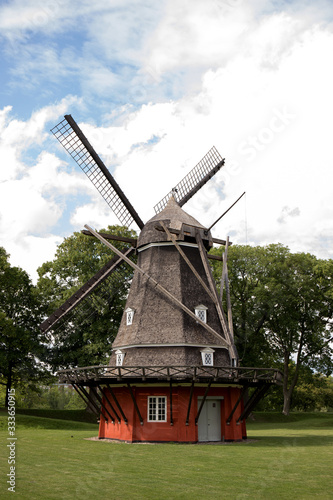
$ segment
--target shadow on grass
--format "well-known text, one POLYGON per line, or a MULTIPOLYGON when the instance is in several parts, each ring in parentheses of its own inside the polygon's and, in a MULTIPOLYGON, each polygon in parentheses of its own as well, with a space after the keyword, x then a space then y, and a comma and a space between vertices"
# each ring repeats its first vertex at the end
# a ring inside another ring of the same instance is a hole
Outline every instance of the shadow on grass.
POLYGON ((249 440, 254 439, 253 443, 248 443, 252 446, 257 447, 264 447, 266 448, 271 446, 285 448, 286 446, 295 447, 309 447, 313 446, 316 447, 321 446, 325 447, 333 445, 333 436, 329 435, 321 435, 313 434, 309 433, 309 434, 300 436, 296 434, 294 435, 288 434, 284 436, 277 436, 261 435, 249 436, 249 440))
MULTIPOLYGON (((82 422, 49 418, 45 418, 37 416, 16 414, 16 429, 18 433, 22 429, 32 429, 30 428, 39 429, 66 430, 90 430, 93 435, 98 433, 98 426, 96 423, 82 422)), ((1 416, 0 421, 0 430, 7 430, 7 419, 5 416, 1 416)))

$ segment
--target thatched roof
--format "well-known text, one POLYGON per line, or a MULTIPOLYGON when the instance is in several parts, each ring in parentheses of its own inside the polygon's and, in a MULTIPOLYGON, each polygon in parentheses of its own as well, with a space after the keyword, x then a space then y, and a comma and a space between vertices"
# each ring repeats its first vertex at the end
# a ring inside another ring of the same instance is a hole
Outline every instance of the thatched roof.
MULTIPOLYGON (((169 240, 165 232, 157 229, 160 221, 165 222, 169 228, 179 232, 180 233, 177 239, 184 240, 184 235, 182 229, 187 226, 200 229, 203 234, 206 228, 202 225, 193 217, 183 210, 178 204, 173 196, 171 196, 169 201, 165 208, 159 213, 153 217, 146 223, 139 236, 137 246, 141 247, 150 243, 159 242, 169 240)), ((208 239, 208 235, 206 235, 206 239, 208 239)))

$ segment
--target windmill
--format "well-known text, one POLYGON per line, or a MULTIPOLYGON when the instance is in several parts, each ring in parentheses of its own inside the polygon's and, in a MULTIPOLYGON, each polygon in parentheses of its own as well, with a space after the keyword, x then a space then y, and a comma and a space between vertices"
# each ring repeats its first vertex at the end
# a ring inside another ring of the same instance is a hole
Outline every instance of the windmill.
POLYGON ((205 227, 182 209, 183 205, 224 166, 224 160, 214 146, 204 157, 154 208, 156 214, 145 224, 72 117, 66 114, 63 120, 51 131, 93 183, 117 217, 121 224, 128 227, 134 222, 140 230, 138 239, 125 239, 130 246, 122 252, 110 242, 120 237, 98 233, 86 224, 85 234, 95 237, 108 247, 116 256, 47 319, 40 326, 44 332, 53 328, 90 296, 101 283, 115 275, 124 263, 131 267, 134 273, 121 323, 113 345, 108 365, 63 370, 59 372, 61 381, 71 383, 80 396, 93 407, 100 418, 99 437, 131 441, 177 441, 184 442, 234 440, 246 437, 245 419, 272 383, 281 383, 281 374, 276 369, 240 368, 233 336, 231 308, 227 277, 227 256, 229 241, 213 238, 210 229, 205 227), (226 285, 228 309, 225 313, 212 276, 208 252, 214 243, 225 245, 223 263, 222 286, 226 285), (243 397, 249 387, 254 387, 252 395, 244 405, 243 397), (138 258, 137 264, 130 258, 135 252, 138 258))

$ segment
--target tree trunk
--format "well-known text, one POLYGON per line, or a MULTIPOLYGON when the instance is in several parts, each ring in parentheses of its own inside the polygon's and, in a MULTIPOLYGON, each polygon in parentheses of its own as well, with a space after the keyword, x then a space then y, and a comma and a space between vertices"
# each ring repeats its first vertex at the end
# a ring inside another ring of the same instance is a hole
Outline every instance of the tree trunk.
POLYGON ((283 409, 282 413, 287 416, 288 416, 290 412, 291 398, 291 392, 292 391, 288 390, 285 392, 284 390, 284 395, 283 393, 284 399, 283 409))
MULTIPOLYGON (((297 359, 295 372, 290 383, 289 388, 288 386, 289 364, 290 356, 289 352, 286 352, 284 358, 284 371, 283 390, 284 404, 282 413, 287 416, 289 415, 290 411, 291 401, 293 392, 297 382, 300 368, 300 355, 297 359)), ((298 352, 301 352, 301 345, 298 352)))

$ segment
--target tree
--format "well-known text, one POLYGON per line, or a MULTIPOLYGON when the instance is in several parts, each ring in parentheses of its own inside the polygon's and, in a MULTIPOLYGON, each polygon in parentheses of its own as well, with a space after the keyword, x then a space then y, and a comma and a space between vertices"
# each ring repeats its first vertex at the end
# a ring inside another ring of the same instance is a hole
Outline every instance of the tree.
MULTIPOLYGON (((123 311, 132 272, 125 263, 116 274, 112 274, 111 279, 103 283, 97 292, 89 296, 85 301, 83 305, 76 308, 49 334, 50 347, 48 355, 49 362, 53 370, 78 366, 85 366, 106 363, 110 355, 110 348, 117 332, 123 311)), ((77 232, 65 239, 58 247, 55 259, 42 265, 38 270, 39 278, 37 286, 43 297, 44 302, 48 304, 48 315, 56 309, 108 262, 114 255, 108 248, 96 239, 77 232)), ((128 238, 136 238, 136 233, 119 226, 109 226, 107 230, 101 231, 128 238)), ((126 243, 112 242, 116 247, 120 249, 130 246, 126 243)))
POLYGON ((8 261, 9 255, 0 247, 0 373, 2 382, 6 387, 6 407, 8 402, 8 392, 11 388, 13 383, 23 379, 32 379, 43 373, 43 368, 38 358, 41 353, 41 343, 43 339, 38 327, 42 317, 42 310, 36 289, 32 284, 27 273, 18 267, 11 267, 8 261))
MULTIPOLYGON (((229 286, 232 305, 233 325, 236 344, 240 360, 243 366, 265 366, 272 361, 268 347, 265 340, 263 326, 269 315, 269 304, 258 299, 258 294, 267 273, 265 257, 265 249, 262 247, 257 247, 234 245, 228 249, 228 270, 229 286)), ((213 260, 213 271, 216 284, 220 283, 222 268, 222 263, 213 260)), ((220 256, 224 248, 215 248, 210 252, 220 256)))
POLYGON ((282 248, 278 245, 271 245, 268 249, 268 259, 269 267, 267 279, 265 285, 261 290, 262 300, 269 302, 270 306, 270 313, 265 325, 265 336, 273 354, 283 362, 284 380, 283 384, 284 402, 283 413, 288 415, 290 410, 291 398, 299 376, 300 368, 305 365, 329 374, 332 369, 332 357, 333 297, 332 293, 333 261, 318 260, 315 256, 303 253, 291 254, 288 249, 282 248), (290 378, 290 360, 295 361, 295 371, 290 378))
MULTIPOLYGON (((292 395, 298 380, 301 366, 307 366, 330 374, 332 367, 332 351, 331 342, 332 338, 333 298, 332 292, 333 260, 324 261, 305 253, 292 254, 286 246, 272 244, 266 247, 232 246, 229 251, 228 267, 233 304, 233 312, 235 339, 243 363, 259 366, 269 363, 282 367, 284 374, 283 394, 284 398, 283 414, 289 414, 292 395), (295 369, 290 372, 291 361, 294 361, 295 369)), ((216 277, 221 269, 215 269, 216 277)))

